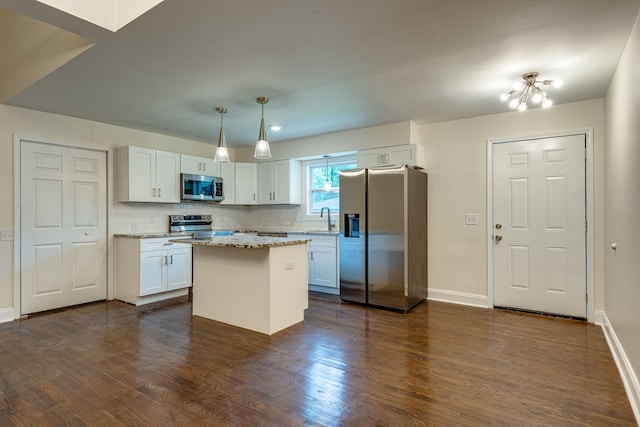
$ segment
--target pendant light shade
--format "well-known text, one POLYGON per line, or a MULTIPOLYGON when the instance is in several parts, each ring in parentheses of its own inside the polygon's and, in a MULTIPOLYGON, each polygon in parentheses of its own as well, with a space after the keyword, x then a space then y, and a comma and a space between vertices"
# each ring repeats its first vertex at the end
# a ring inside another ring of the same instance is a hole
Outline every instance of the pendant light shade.
POLYGON ((221 122, 218 143, 217 148, 215 153, 214 162, 221 163, 226 163, 230 162, 230 160, 223 128, 223 116, 228 110, 223 107, 219 107, 215 109, 221 116, 221 122))
POLYGON ((271 154, 269 144, 267 138, 265 129, 264 114, 264 104, 268 103, 268 98, 264 97, 259 97, 255 100, 262 106, 262 110, 260 126, 258 139, 255 150, 254 154, 254 158, 261 159, 267 159, 272 157, 271 154))

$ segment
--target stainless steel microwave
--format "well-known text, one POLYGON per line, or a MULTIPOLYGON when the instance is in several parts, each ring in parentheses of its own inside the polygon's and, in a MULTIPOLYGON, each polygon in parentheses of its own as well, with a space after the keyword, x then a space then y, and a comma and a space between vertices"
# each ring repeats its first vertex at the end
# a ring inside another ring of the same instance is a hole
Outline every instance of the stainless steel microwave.
POLYGON ((219 202, 224 200, 223 182, 223 178, 201 175, 181 173, 181 200, 186 201, 198 201, 219 202))

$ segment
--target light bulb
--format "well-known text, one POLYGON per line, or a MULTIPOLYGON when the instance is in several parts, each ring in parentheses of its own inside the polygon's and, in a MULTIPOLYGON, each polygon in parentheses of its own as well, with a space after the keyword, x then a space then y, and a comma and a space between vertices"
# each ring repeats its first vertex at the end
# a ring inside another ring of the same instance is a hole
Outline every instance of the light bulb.
POLYGON ((331 182, 328 180, 326 180, 324 184, 324 189, 327 190, 331 189, 332 187, 331 182))
POLYGON ((516 108, 518 106, 519 102, 517 98, 516 99, 512 99, 509 104, 510 107, 512 108, 516 108))
POLYGON ((544 108, 548 108, 552 106, 553 104, 553 102, 549 99, 545 98, 542 103, 542 107, 544 108))
POLYGON ((502 93, 500 97, 501 100, 504 101, 508 100, 510 96, 509 94, 505 92, 506 93, 502 93))
POLYGON ((214 162, 221 163, 231 162, 230 161, 229 155, 227 147, 217 147, 214 158, 214 162))
POLYGON ((558 88, 562 86, 563 84, 563 80, 553 80, 551 84, 553 87, 558 88))
POLYGON ((520 110, 521 112, 526 110, 527 109, 527 105, 524 103, 520 103, 517 108, 519 112, 520 110))

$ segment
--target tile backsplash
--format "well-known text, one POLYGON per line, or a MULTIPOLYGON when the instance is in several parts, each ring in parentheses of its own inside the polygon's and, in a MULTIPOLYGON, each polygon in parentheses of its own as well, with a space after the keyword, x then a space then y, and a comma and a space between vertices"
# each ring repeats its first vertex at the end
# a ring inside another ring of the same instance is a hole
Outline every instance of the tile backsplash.
POLYGON ((125 233, 166 232, 169 228, 168 216, 172 214, 212 214, 214 229, 226 229, 241 230, 245 229, 258 230, 297 230, 318 229, 326 227, 326 220, 307 220, 302 213, 303 207, 298 205, 244 206, 238 206, 202 203, 159 204, 153 203, 125 203, 115 202, 112 207, 112 233, 125 233))

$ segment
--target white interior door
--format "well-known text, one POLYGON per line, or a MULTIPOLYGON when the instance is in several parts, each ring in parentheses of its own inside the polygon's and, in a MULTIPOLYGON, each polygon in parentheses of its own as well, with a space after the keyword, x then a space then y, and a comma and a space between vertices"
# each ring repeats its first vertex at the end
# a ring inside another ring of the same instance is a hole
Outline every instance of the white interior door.
POLYGON ((569 136, 495 144, 493 148, 494 305, 586 318, 586 284, 585 135, 573 135, 569 136))
POLYGON ((25 314, 99 300, 106 299, 107 258, 106 197, 106 153, 53 145, 21 141, 21 186, 20 190, 21 210, 21 260, 21 314, 25 314))

